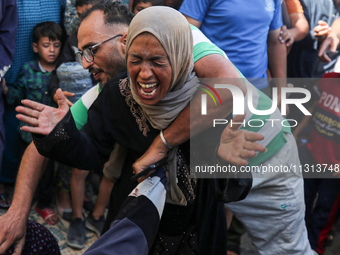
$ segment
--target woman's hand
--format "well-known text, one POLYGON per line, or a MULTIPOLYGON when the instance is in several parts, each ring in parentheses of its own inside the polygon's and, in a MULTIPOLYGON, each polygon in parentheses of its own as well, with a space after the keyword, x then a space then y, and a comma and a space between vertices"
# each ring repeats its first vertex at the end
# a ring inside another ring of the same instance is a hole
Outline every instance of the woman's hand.
MULTIPOLYGON (((263 135, 253 132, 238 129, 241 124, 233 124, 231 127, 231 121, 222 133, 220 140, 220 145, 218 149, 218 156, 224 160, 232 164, 237 165, 247 165, 248 163, 247 159, 249 159, 257 155, 257 152, 263 152, 267 149, 264 146, 256 142, 264 139, 263 135)), ((232 122, 237 123, 243 122, 245 116, 239 115, 233 118, 232 122)))
MULTIPOLYGON (((167 153, 169 150, 163 143, 159 135, 158 135, 148 149, 133 165, 133 170, 134 174, 137 174, 149 166, 153 164, 154 164, 162 159, 167 156, 167 153)), ((143 178, 138 179, 139 182, 143 180, 147 177, 153 173, 153 171, 152 171, 143 178)))
POLYGON ((66 99, 61 90, 62 89, 58 89, 56 93, 57 102, 59 107, 57 108, 52 107, 26 99, 21 101, 24 106, 17 106, 15 110, 19 113, 17 116, 18 119, 26 123, 31 126, 23 126, 21 129, 24 131, 38 134, 47 135, 52 131, 57 124, 67 113, 69 109, 66 99))

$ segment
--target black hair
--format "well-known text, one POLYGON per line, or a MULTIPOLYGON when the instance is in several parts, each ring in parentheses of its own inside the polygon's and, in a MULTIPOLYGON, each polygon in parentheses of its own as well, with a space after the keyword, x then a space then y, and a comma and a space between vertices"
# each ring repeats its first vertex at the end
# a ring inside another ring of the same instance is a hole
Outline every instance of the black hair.
POLYGON ((129 9, 127 5, 119 1, 112 2, 112 0, 100 0, 90 8, 85 11, 81 16, 81 20, 85 20, 87 16, 94 11, 100 10, 104 12, 104 23, 112 25, 113 24, 126 24, 128 27, 134 15, 133 14, 129 9))
POLYGON ((93 5, 97 3, 99 1, 97 0, 76 0, 75 4, 75 8, 76 7, 80 6, 79 7, 87 5, 93 5))
POLYGON ((41 37, 45 36, 46 37, 53 41, 60 40, 61 42, 62 38, 62 30, 60 26, 54 22, 50 21, 46 21, 48 22, 43 22, 36 25, 33 29, 33 41, 34 43, 38 43, 41 37))
POLYGON ((142 3, 146 3, 150 2, 152 6, 157 6, 164 5, 164 0, 133 0, 132 7, 132 11, 134 11, 135 6, 139 3, 144 2, 142 3))

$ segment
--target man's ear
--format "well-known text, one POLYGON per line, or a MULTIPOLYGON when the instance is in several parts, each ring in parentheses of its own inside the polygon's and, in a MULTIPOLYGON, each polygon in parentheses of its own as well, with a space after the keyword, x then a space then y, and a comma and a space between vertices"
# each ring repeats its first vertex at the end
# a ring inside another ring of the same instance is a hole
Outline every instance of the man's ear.
POLYGON ((38 44, 37 43, 33 43, 32 45, 33 47, 33 51, 36 53, 38 53, 38 44))
POLYGON ((121 48, 124 54, 125 54, 126 50, 126 43, 127 33, 124 33, 122 37, 121 38, 121 48))

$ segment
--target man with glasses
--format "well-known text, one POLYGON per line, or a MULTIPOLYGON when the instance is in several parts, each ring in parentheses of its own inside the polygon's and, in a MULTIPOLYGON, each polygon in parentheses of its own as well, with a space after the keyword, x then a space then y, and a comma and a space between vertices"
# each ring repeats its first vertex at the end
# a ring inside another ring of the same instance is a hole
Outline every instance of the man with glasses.
MULTIPOLYGON (((89 70, 94 76, 98 80, 104 83, 112 77, 126 69, 124 57, 125 49, 125 42, 131 15, 128 9, 118 3, 104 4, 96 4, 96 7, 89 10, 84 14, 84 18, 78 31, 78 47, 80 51, 77 58, 82 57, 82 63, 84 68, 89 70)), ((0 254, 6 250, 11 244, 16 243, 23 244, 26 223, 28 216, 34 190, 39 179, 42 173, 42 165, 44 164, 45 158, 39 154, 34 144, 32 142, 27 149, 22 160, 18 175, 16 188, 12 206, 6 214, 0 217, 0 254)), ((210 48, 210 53, 204 55, 195 62, 195 70, 198 76, 206 78, 214 78, 218 77, 225 78, 240 78, 238 71, 233 66, 230 62, 226 60, 224 53, 207 40, 207 42, 214 50, 210 48)), ((189 108, 187 108, 174 122, 170 127, 163 131, 166 141, 173 145, 180 144, 189 138, 189 108)), ((222 115, 217 112, 222 110, 213 108, 209 117, 212 119, 219 116, 225 116, 225 112, 230 112, 232 108, 231 94, 224 90, 219 93, 223 101, 224 106, 222 115)), ((158 150, 165 154, 168 150, 158 135, 152 147, 158 150)), ((196 123, 197 132, 209 126, 207 119, 196 123)), ((106 224, 107 229, 115 215, 110 209, 106 224)), ((87 98, 85 104, 88 108, 96 95, 90 95, 90 99, 87 98)), ((149 165, 149 161, 154 159, 149 157, 138 166, 142 168, 144 164, 149 165)), ((240 79, 240 83, 239 87, 245 92, 245 87, 240 79)), ((208 229, 202 238, 207 238, 210 233, 208 229)), ((111 206, 118 207, 113 199, 111 199, 111 206)), ((200 94, 195 99, 200 106, 200 94)), ((200 107, 197 107, 197 116, 200 116, 200 107)), ((208 250, 213 251, 213 247, 209 247, 208 250)), ((225 222, 220 222, 223 227, 225 222)), ((221 237, 225 234, 222 230, 221 237)), ((223 209, 223 203, 219 204, 223 209)))
MULTIPOLYGON (((102 231, 105 220, 104 214, 113 185, 113 183, 104 175, 101 180, 98 190, 98 196, 92 209, 84 204, 85 198, 85 187, 86 179, 90 171, 80 170, 72 167, 72 177, 70 177, 70 167, 59 164, 58 170, 64 172, 61 176, 61 180, 62 186, 68 187, 70 183, 70 193, 68 188, 64 189, 59 193, 58 202, 58 212, 66 220, 71 221, 67 235, 66 244, 74 249, 81 249, 85 247, 86 239, 86 228, 94 232, 98 237, 102 231), (70 207, 63 198, 69 198, 71 192, 72 202, 72 211, 65 209, 70 207), (83 208, 91 211, 85 220, 83 213, 83 208)), ((84 53, 86 59, 93 63, 94 57, 93 53, 116 38, 122 36, 122 34, 115 36, 91 46, 85 49, 84 52, 78 50, 78 44, 77 33, 69 36, 57 65, 57 70, 52 75, 50 82, 50 94, 54 96, 56 102, 55 93, 59 86, 63 88, 63 93, 66 97, 73 96, 72 101, 66 100, 71 107, 72 103, 88 90, 91 84, 84 85, 84 80, 91 74, 86 70, 79 70, 83 55, 84 53), (74 72, 70 71, 73 66, 77 66, 74 72), (70 78, 66 75, 72 75, 72 83, 70 84, 70 78), (81 81, 79 85, 77 80, 81 81), (62 70, 66 70, 65 74, 62 70), (75 96, 73 92, 77 92, 75 96)), ((74 106, 71 110, 75 117, 80 116, 76 118, 77 128, 81 129, 87 119, 86 111, 89 106, 85 106, 87 103, 83 99, 74 106), (85 113, 80 115, 79 112, 85 113)), ((95 77, 91 76, 93 84, 97 84, 97 86, 90 88, 90 95, 97 95, 107 81, 112 77, 107 75, 95 77)), ((95 0, 76 0, 76 5, 77 13, 80 21, 82 19, 81 15, 99 1, 95 0)))

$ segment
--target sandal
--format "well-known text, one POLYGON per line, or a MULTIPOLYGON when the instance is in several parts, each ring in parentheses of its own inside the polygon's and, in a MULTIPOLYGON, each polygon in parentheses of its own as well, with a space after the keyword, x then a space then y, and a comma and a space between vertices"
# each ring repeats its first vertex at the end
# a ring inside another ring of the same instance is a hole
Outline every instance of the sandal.
POLYGON ((11 205, 11 201, 9 197, 6 193, 2 193, 4 194, 0 194, 0 209, 8 209, 11 205))
POLYGON ((53 210, 49 207, 45 208, 46 209, 41 209, 37 206, 36 205, 35 210, 45 221, 47 223, 50 225, 56 225, 58 222, 58 216, 56 222, 54 223, 50 221, 51 217, 56 216, 57 216, 53 210))

